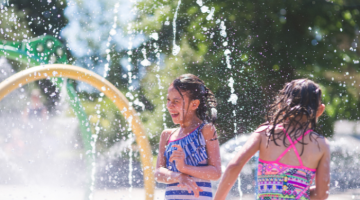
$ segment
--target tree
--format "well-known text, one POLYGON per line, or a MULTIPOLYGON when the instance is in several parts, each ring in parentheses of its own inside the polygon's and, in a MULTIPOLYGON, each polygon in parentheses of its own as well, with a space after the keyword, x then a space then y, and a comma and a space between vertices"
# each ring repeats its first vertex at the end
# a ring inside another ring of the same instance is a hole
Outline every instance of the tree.
MULTIPOLYGON (((156 115, 152 119, 153 126, 161 127, 162 121, 162 102, 160 91, 166 94, 167 85, 176 77, 182 73, 188 72, 200 76, 215 93, 219 101, 219 114, 218 127, 221 131, 221 143, 239 133, 247 133, 253 130, 262 122, 266 107, 272 100, 277 91, 282 88, 285 82, 298 78, 309 78, 321 84, 324 92, 323 99, 327 106, 325 115, 320 122, 323 132, 328 136, 333 135, 333 122, 338 119, 350 119, 355 120, 359 118, 359 87, 356 81, 359 77, 358 38, 359 32, 358 25, 360 17, 359 13, 360 5, 356 5, 354 1, 313 1, 309 0, 297 1, 233 1, 229 0, 197 1, 182 0, 178 1, 158 1, 142 1, 137 5, 139 14, 135 22, 138 31, 142 31, 149 36, 156 33, 160 36, 158 40, 152 39, 138 49, 145 48, 149 58, 156 58, 156 49, 166 58, 160 70, 154 65, 147 68, 147 72, 142 84, 146 94, 157 106, 151 115, 156 115), (232 88, 228 86, 231 77, 234 81, 233 87, 238 99, 234 105, 230 98, 232 88), (157 84, 156 75, 160 75, 164 89, 160 90, 156 87, 148 86, 157 84), (181 47, 177 55, 173 48, 177 46, 181 47), (234 132, 234 122, 236 127, 234 132)), ((167 124, 171 124, 168 119, 167 124)))
MULTIPOLYGON (((64 10, 67 5, 66 1, 48 1, 40 0, 36 1, 18 0, 9 0, 8 3, 3 2, 0 6, 2 23, 0 23, 0 43, 11 42, 19 43, 28 41, 38 36, 49 35, 53 36, 61 40, 60 30, 67 25, 67 20, 64 16, 64 10)), ((43 80, 41 81, 37 81, 37 85, 44 91, 45 90, 44 94, 47 99, 46 103, 48 110, 52 110, 59 97, 56 92, 56 89, 52 82, 48 80, 43 80), (51 94, 56 94, 55 96, 51 94)), ((20 71, 30 66, 26 63, 23 63, 15 61, 10 61, 15 70, 20 71)))

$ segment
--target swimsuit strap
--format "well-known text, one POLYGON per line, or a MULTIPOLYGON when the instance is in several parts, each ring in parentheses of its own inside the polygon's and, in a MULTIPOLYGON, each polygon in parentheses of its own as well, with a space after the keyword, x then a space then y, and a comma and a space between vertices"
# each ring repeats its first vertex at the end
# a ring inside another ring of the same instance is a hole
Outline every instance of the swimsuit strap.
POLYGON ((176 131, 180 128, 175 128, 170 134, 167 139, 166 145, 167 143, 168 145, 170 137, 174 134, 172 133, 176 133, 174 132, 176 131))
POLYGON ((301 167, 302 165, 303 167, 303 164, 300 156, 296 148, 295 144, 299 142, 303 137, 304 136, 308 134, 312 131, 311 129, 305 132, 304 135, 303 135, 298 138, 293 142, 288 133, 287 133, 285 128, 281 126, 283 129, 283 130, 287 137, 291 145, 280 155, 276 161, 277 162, 279 162, 282 157, 289 151, 290 151, 290 148, 293 148, 294 152, 297 157, 301 167))

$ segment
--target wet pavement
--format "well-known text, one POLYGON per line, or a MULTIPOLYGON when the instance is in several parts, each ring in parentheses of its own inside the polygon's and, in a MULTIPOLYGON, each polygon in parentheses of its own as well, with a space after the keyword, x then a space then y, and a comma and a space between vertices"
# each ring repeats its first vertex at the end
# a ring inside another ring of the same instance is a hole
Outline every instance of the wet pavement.
MULTIPOLYGON (((39 200, 43 199, 50 200, 48 199, 55 200, 84 200, 84 191, 80 189, 69 188, 65 187, 32 186, 19 186, 15 185, 11 186, 2 185, 0 188, 0 200, 18 200, 22 199, 31 200, 39 200)), ((100 190, 95 190, 93 195, 93 200, 145 200, 145 192, 143 188, 132 188, 130 191, 130 188, 120 188, 122 189, 100 190)), ((332 194, 329 196, 328 200, 343 200, 360 199, 360 189, 356 190, 348 190, 344 193, 332 194)), ((165 191, 164 189, 156 189, 155 194, 154 200, 163 200, 165 191)), ((253 200, 255 199, 253 195, 245 195, 240 199, 245 200, 253 200)), ((230 197, 226 200, 239 200, 239 197, 230 197)))

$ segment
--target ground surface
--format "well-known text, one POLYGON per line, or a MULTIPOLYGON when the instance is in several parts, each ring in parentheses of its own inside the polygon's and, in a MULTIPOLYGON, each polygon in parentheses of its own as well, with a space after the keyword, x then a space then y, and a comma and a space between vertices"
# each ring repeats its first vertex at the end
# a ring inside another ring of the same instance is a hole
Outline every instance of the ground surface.
MULTIPOLYGON (((30 186, 6 186, 2 185, 0 188, 0 200, 20 200, 24 199, 29 200, 40 200, 44 199, 49 200, 81 200, 85 199, 84 196, 83 191, 79 189, 68 188, 62 187, 30 186)), ((93 200, 143 200, 145 195, 144 189, 134 188, 130 191, 129 187, 128 189, 124 189, 110 190, 95 190, 93 200)), ((360 190, 349 190, 343 193, 330 195, 329 200, 335 200, 360 199, 360 190)), ((155 192, 155 196, 154 200, 163 200, 164 193, 164 189, 157 189, 155 192)), ((254 200, 254 195, 244 195, 241 200, 254 200)), ((231 197, 233 198, 228 198, 228 200, 239 200, 239 197, 231 197)))

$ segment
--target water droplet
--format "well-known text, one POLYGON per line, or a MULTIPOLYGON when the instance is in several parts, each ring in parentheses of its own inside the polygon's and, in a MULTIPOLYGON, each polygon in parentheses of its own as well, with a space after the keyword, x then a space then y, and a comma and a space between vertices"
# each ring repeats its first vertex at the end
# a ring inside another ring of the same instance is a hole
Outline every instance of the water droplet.
POLYGON ((180 51, 180 46, 176 45, 174 45, 172 49, 172 53, 175 57, 180 51))
POLYGON ((151 38, 155 40, 158 40, 159 36, 158 37, 158 33, 153 33, 150 35, 150 39, 151 38))

